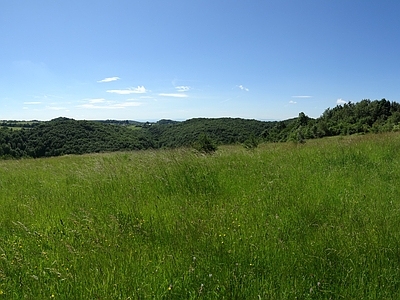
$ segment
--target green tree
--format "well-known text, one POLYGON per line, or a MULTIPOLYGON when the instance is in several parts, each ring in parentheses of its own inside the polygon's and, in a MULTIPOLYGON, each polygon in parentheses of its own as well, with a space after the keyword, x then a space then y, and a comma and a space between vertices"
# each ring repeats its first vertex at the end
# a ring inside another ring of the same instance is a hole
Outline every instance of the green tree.
POLYGON ((252 133, 249 137, 243 144, 244 147, 249 150, 257 148, 259 144, 259 139, 252 133))
POLYGON ((202 135, 201 133, 197 141, 194 145, 194 147, 197 151, 210 154, 211 153, 215 152, 217 150, 217 146, 216 145, 207 135, 203 133, 202 135))

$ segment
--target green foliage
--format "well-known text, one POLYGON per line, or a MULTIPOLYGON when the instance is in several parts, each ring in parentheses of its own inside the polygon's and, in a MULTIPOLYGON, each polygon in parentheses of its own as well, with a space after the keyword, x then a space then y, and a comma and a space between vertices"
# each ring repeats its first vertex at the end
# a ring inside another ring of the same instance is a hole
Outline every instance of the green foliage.
POLYGON ((30 129, 23 129, 19 131, 2 130, 0 134, 0 142, 2 146, 2 156, 9 155, 16 158, 25 157, 32 157, 36 158, 41 157, 56 156, 70 154, 79 154, 101 152, 123 151, 132 150, 148 149, 153 147, 152 141, 144 131, 140 130, 132 130, 124 126, 120 126, 90 121, 77 121, 72 119, 62 118, 58 118, 47 122, 43 122, 36 126, 30 129))
POLYGON ((204 134, 200 134, 198 139, 197 142, 194 143, 193 146, 197 151, 209 154, 214 152, 217 150, 217 146, 207 135, 203 133, 204 134))
POLYGON ((189 147, 195 144, 207 152, 212 149, 199 140, 199 135, 204 134, 217 145, 242 144, 247 148, 256 148, 259 142, 282 142, 291 141, 303 144, 306 140, 331 136, 373 133, 379 133, 398 130, 400 122, 400 104, 383 99, 374 101, 364 100, 357 103, 347 103, 325 111, 320 118, 314 119, 301 112, 297 118, 276 122, 266 122, 236 118, 220 118, 216 119, 198 118, 180 122, 169 120, 161 120, 155 123, 143 123, 132 121, 80 121, 64 118, 59 118, 46 122, 33 121, 29 122, 11 121, 3 121, 0 125, 0 157, 4 158, 43 157, 73 154, 167 148, 189 147))
POLYGON ((305 140, 330 136, 385 132, 395 130, 400 121, 400 104, 383 99, 373 101, 367 100, 363 100, 357 103, 348 103, 341 105, 337 105, 334 109, 328 108, 318 119, 312 119, 301 112, 297 118, 280 122, 273 128, 269 131, 263 133, 265 140, 274 142, 291 141, 303 143, 305 140))
POLYGON ((167 120, 161 120, 156 123, 140 123, 132 121, 115 121, 111 120, 101 121, 80 121, 64 118, 59 118, 46 122, 33 123, 32 128, 20 130, 18 133, 8 129, 9 125, 22 126, 22 123, 14 121, 6 122, 0 134, 0 157, 8 158, 56 156, 68 154, 80 154, 98 152, 105 152, 148 149, 153 148, 173 148, 198 144, 199 135, 203 133, 217 144, 224 144, 243 143, 251 135, 258 137, 272 127, 276 122, 265 122, 250 120, 226 118, 216 119, 193 119, 182 122, 167 120))
POLYGON ((203 133, 205 134, 219 145, 223 144, 225 145, 229 144, 242 143, 252 134, 258 137, 265 131, 273 127, 276 122, 265 122, 254 120, 248 120, 237 118, 220 118, 216 119, 210 118, 195 118, 183 122, 175 123, 153 124, 148 130, 159 147, 164 148, 173 148, 185 146, 190 146, 197 142, 199 135, 203 133))
POLYGON ((339 105, 332 109, 328 108, 318 120, 317 118, 317 123, 322 123, 325 130, 325 136, 346 135, 358 133, 379 132, 384 132, 391 131, 393 125, 397 125, 400 120, 400 105, 395 102, 391 102, 384 99, 373 101, 367 100, 363 100, 357 103, 352 103, 350 102, 343 105, 339 105))
POLYGON ((259 141, 254 134, 251 134, 249 138, 243 143, 244 148, 251 150, 257 148, 259 144, 259 141))

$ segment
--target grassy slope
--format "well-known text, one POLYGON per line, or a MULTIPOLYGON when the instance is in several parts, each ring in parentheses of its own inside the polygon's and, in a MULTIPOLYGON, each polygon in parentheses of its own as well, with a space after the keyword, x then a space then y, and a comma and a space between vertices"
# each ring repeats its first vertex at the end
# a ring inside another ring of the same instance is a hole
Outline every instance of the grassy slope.
POLYGON ((398 299, 400 295, 400 224, 399 220, 400 134, 385 134, 314 140, 302 145, 288 144, 267 144, 253 151, 246 151, 240 147, 221 147, 214 156, 199 156, 188 150, 125 153, 62 157, 32 160, 0 161, 0 299, 44 299, 53 297, 60 299, 141 299, 153 298, 190 299, 204 298, 255 299, 398 299))

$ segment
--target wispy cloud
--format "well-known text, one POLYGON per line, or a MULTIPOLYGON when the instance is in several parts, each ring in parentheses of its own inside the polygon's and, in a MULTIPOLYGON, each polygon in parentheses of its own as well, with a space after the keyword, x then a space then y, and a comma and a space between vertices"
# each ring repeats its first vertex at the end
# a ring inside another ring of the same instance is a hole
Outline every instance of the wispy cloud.
POLYGON ((119 77, 107 77, 109 78, 105 78, 96 82, 100 83, 104 83, 109 82, 116 81, 120 79, 119 77))
POLYGON ((312 98, 312 96, 304 95, 301 95, 297 96, 292 96, 292 98, 312 98))
POLYGON ((111 90, 107 90, 108 93, 114 93, 123 95, 132 94, 142 94, 147 92, 146 88, 143 86, 139 86, 136 88, 121 89, 111 90))
POLYGON ((88 104, 84 104, 76 106, 79 108, 92 109, 99 109, 106 108, 105 106, 101 106, 89 103, 88 104))
POLYGON ((161 93, 157 95, 164 97, 169 97, 184 98, 188 97, 188 95, 183 93, 161 93))
POLYGON ((46 109, 49 110, 64 110, 68 109, 66 107, 52 106, 46 106, 46 109))
POLYGON ((242 85, 240 85, 237 87, 244 91, 248 92, 250 90, 242 85))
POLYGON ((190 87, 188 86, 177 86, 175 87, 178 92, 186 92, 190 90, 190 87))
POLYGON ((297 104, 297 102, 295 101, 291 101, 293 100, 289 101, 289 104, 297 104))
POLYGON ((112 105, 113 107, 117 108, 134 107, 140 106, 143 104, 140 102, 125 102, 123 103, 119 103, 112 105))
POLYGON ((42 104, 42 102, 33 101, 31 102, 25 102, 22 104, 29 105, 35 105, 42 104))
POLYGON ((89 99, 89 103, 81 104, 83 105, 79 105, 76 107, 87 109, 120 109, 130 107, 136 107, 142 105, 142 103, 141 102, 133 101, 129 101, 117 103, 114 103, 110 101, 96 102, 91 102, 89 99))
POLYGON ((93 99, 88 99, 89 103, 93 104, 98 103, 104 103, 106 100, 103 98, 97 98, 93 99))
POLYGON ((336 103, 339 105, 345 104, 348 102, 340 98, 338 99, 337 99, 336 103))
POLYGON ((45 101, 51 100, 55 98, 56 99, 63 99, 64 97, 58 95, 46 94, 41 94, 43 95, 37 95, 32 97, 36 99, 47 100, 45 101))

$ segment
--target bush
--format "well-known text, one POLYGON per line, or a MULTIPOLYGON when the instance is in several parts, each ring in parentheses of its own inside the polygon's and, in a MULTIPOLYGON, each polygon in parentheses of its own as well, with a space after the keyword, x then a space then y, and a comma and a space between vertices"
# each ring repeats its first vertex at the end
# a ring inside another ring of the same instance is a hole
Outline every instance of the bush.
POLYGON ((259 141, 254 134, 251 134, 249 138, 245 141, 243 145, 245 148, 250 150, 253 149, 257 148, 259 144, 259 141))
POLYGON ((215 143, 205 134, 201 134, 198 139, 193 146, 197 151, 205 153, 212 153, 216 151, 217 149, 217 147, 215 143))

